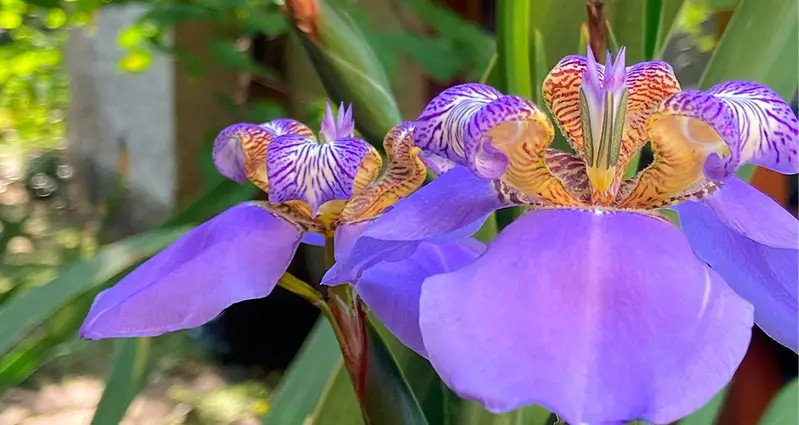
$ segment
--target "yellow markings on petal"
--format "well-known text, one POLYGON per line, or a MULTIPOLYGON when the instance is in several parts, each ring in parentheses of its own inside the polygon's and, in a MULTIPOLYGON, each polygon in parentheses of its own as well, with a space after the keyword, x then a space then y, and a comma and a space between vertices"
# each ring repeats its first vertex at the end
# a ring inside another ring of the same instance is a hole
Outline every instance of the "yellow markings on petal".
POLYGON ((507 168, 501 179, 511 186, 535 200, 542 200, 553 205, 578 205, 582 204, 566 187, 562 181, 547 167, 546 158, 547 149, 554 136, 554 129, 550 121, 544 112, 536 108, 530 118, 525 121, 510 121, 498 125, 487 132, 486 136, 491 138, 493 147, 507 154, 508 164, 507 168))
POLYGON ((382 168, 382 158, 377 150, 370 146, 370 151, 364 158, 354 180, 353 191, 354 196, 356 196, 362 192, 375 178, 382 168))
POLYGON ((268 181, 266 171, 266 153, 268 145, 274 138, 284 134, 295 134, 310 138, 314 138, 313 132, 306 126, 296 121, 287 119, 281 119, 261 125, 242 125, 231 127, 234 136, 241 144, 245 157, 245 172, 248 179, 256 186, 268 194, 268 181))
POLYGON ((282 204, 273 204, 266 202, 257 202, 257 204, 275 215, 299 226, 303 231, 321 233, 326 233, 329 228, 320 219, 311 217, 311 211, 309 206, 303 202, 297 201, 290 201, 282 204))
POLYGON ((586 67, 586 58, 579 56, 570 56, 561 60, 550 72, 543 82, 543 98, 556 120, 562 132, 573 149, 579 154, 583 155, 583 131, 581 121, 579 90, 582 83, 582 77, 586 67))
POLYGON ((386 136, 384 140, 384 145, 387 155, 388 167, 379 178, 370 185, 360 190, 350 199, 341 215, 343 221, 358 221, 376 216, 386 208, 412 193, 422 185, 426 176, 426 167, 419 157, 420 149, 414 145, 413 133, 414 129, 412 123, 403 123, 393 128, 386 136))
POLYGON ((616 172, 616 178, 622 177, 631 159, 647 143, 647 123, 662 101, 671 95, 680 91, 680 86, 669 65, 664 62, 644 62, 631 67, 627 73, 625 81, 629 91, 626 107, 626 119, 616 172))
POLYGON ((704 176, 704 164, 709 155, 714 154, 724 157, 730 156, 729 147, 711 126, 699 120, 666 112, 661 112, 652 117, 648 126, 648 132, 654 150, 654 162, 631 182, 625 184, 632 189, 625 188, 619 194, 627 194, 618 202, 621 208, 655 208, 660 207, 693 190, 703 190, 704 176))

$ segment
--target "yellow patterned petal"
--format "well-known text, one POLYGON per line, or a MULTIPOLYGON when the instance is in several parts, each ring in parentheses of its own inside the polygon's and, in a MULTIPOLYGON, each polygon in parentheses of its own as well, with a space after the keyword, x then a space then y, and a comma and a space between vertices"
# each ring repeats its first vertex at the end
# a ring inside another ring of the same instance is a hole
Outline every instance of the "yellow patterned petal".
MULTIPOLYGON (((384 145, 388 159, 389 166, 379 178, 350 199, 341 215, 341 219, 345 221, 356 221, 373 217, 402 198, 408 196, 423 184, 426 176, 425 166, 419 157, 420 149, 414 145, 414 124, 406 122, 395 127, 387 134, 384 140, 384 145)), ((368 183, 373 179, 369 178, 363 180, 368 183)))
POLYGON ((705 162, 712 153, 722 158, 730 156, 730 149, 721 136, 709 125, 701 120, 681 115, 676 115, 667 105, 652 117, 648 126, 655 157, 653 163, 636 178, 628 195, 621 200, 619 205, 624 208, 655 208, 669 203, 676 198, 687 196, 695 189, 701 192, 705 179, 705 162))
POLYGON ((221 131, 214 142, 213 159, 215 164, 222 175, 240 183, 249 180, 263 191, 268 193, 268 184, 266 174, 266 152, 268 144, 276 137, 281 135, 290 134, 313 138, 313 132, 306 126, 298 121, 287 119, 279 119, 260 125, 241 123, 229 126, 221 131))
MULTIPOLYGON (((626 76, 624 81, 629 93, 627 98, 625 127, 619 153, 619 163, 616 170, 617 177, 622 175, 631 158, 647 142, 646 127, 647 119, 662 101, 670 95, 680 91, 680 86, 670 66, 666 62, 655 61, 640 63, 626 69, 626 76)), ((583 74, 587 67, 587 57, 573 55, 565 57, 553 69, 544 81, 543 92, 545 101, 555 117, 558 124, 574 150, 584 156, 584 138, 581 120, 579 91, 583 81, 583 74)), ((597 63, 597 78, 601 81, 604 77, 605 67, 597 63)))
POLYGON ((617 170, 617 178, 622 177, 630 160, 647 143, 647 123, 650 116, 667 97, 680 91, 680 85, 673 73, 671 66, 661 61, 654 61, 640 63, 628 68, 625 83, 630 91, 627 103, 625 128, 620 148, 619 163, 617 170))
POLYGON ((500 151, 506 158, 506 168, 500 178, 511 186, 535 200, 541 200, 554 205, 572 206, 582 204, 547 166, 547 149, 554 135, 554 128, 545 113, 528 101, 514 96, 507 96, 503 98, 507 104, 488 111, 485 115, 492 113, 502 116, 509 110, 513 110, 520 115, 517 119, 498 123, 484 117, 478 117, 489 130, 483 131, 481 139, 485 145, 479 149, 485 153, 477 156, 477 162, 485 161, 484 168, 489 169, 496 166, 488 164, 497 157, 492 151, 500 151))

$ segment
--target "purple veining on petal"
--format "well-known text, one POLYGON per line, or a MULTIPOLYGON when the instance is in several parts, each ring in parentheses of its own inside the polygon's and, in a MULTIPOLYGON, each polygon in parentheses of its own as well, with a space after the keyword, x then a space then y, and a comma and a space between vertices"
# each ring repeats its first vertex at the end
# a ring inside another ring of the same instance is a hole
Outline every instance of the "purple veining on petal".
MULTIPOLYGON (((464 136, 464 148, 469 166, 477 175, 487 179, 497 179, 503 175, 508 166, 509 156, 497 147, 503 145, 509 146, 525 142, 531 149, 541 149, 540 155, 543 156, 544 150, 551 142, 545 131, 539 131, 529 128, 541 125, 540 118, 538 122, 533 122, 537 117, 546 116, 530 101, 518 96, 508 95, 495 100, 479 109, 467 123, 466 132, 464 136), (491 136, 490 132, 502 124, 515 125, 515 130, 507 137, 500 139, 491 136), (542 140, 525 140, 529 138, 542 140)), ((543 117, 549 127, 548 119, 543 117)))
POLYGON ((260 125, 262 127, 272 132, 275 136, 288 135, 297 135, 309 138, 314 139, 313 131, 301 122, 291 119, 280 118, 260 125))
POLYGON ((420 305, 420 327, 429 360, 444 381, 461 396, 476 400, 497 414, 531 404, 543 404, 572 424, 614 424, 639 419, 661 424, 673 422, 699 408, 728 383, 747 350, 752 327, 752 306, 733 292, 718 275, 696 258, 686 240, 673 225, 636 213, 557 209, 527 213, 503 230, 480 258, 454 272, 430 277, 423 283, 420 305))
POLYGON ((705 92, 693 91, 686 91, 676 94, 665 100, 659 112, 698 119, 712 127, 720 137, 730 148, 731 154, 728 158, 721 158, 715 154, 710 155, 705 166, 706 176, 714 180, 722 180, 733 174, 740 165, 750 163, 758 165, 786 174, 799 173, 799 122, 788 104, 781 99, 779 95, 767 87, 757 83, 742 81, 732 81, 717 85, 705 92))
POLYGON ((214 163, 221 174, 226 177, 239 183, 246 181, 248 177, 247 167, 256 167, 265 154, 266 148, 272 139, 280 135, 291 134, 313 137, 312 131, 305 125, 297 121, 289 119, 279 119, 259 125, 247 123, 240 123, 228 126, 219 133, 214 142, 212 153, 214 163))
POLYGON ((473 115, 485 105, 503 96, 500 92, 489 86, 475 83, 459 85, 449 88, 434 98, 424 109, 416 122, 415 139, 416 145, 423 150, 440 156, 463 165, 467 165, 463 144, 464 134, 467 124, 473 115))
POLYGON ((319 207, 326 202, 333 200, 348 200, 353 194, 353 187, 359 167, 371 148, 367 142, 357 138, 344 138, 321 144, 309 138, 292 135, 276 137, 267 147, 267 173, 269 184, 269 202, 280 203, 292 200, 304 201, 310 205, 314 216, 318 213, 319 207))
POLYGON ((146 337, 199 326, 211 320, 227 307, 239 301, 263 297, 270 293, 288 266, 300 241, 301 232, 298 227, 273 215, 259 206, 247 203, 235 206, 189 232, 133 271, 114 286, 101 292, 96 298, 81 329, 81 337, 89 339, 120 337, 146 337))

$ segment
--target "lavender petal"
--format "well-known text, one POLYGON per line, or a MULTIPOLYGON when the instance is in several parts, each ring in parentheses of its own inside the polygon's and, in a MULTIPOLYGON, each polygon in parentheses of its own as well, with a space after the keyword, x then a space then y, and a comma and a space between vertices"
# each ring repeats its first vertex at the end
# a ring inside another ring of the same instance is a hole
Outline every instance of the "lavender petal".
POLYGON ((222 310, 239 301, 263 297, 270 293, 288 266, 300 241, 301 233, 297 227, 252 204, 241 204, 230 209, 194 229, 129 274, 114 286, 101 292, 96 298, 81 329, 81 337, 88 339, 97 339, 119 337, 147 337, 199 326, 216 317, 222 310))
POLYGON ((696 258, 686 240, 673 225, 637 213, 558 209, 528 213, 503 230, 480 258, 455 272, 430 277, 423 283, 420 307, 420 327, 429 359, 443 380, 461 396, 478 401, 493 412, 503 412, 534 403, 550 408, 570 423, 606 424, 641 419, 656 423, 670 423, 701 407, 729 381, 748 348, 752 323, 752 307, 727 287, 721 278, 696 258))

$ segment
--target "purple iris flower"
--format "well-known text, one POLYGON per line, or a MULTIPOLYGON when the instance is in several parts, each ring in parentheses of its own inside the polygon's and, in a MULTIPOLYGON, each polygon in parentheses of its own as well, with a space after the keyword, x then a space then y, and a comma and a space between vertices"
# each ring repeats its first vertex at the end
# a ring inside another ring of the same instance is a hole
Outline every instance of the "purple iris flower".
POLYGON ((796 219, 764 195, 733 175, 742 164, 754 164, 787 174, 799 172, 799 124, 789 106, 773 91, 757 83, 738 81, 720 84, 706 91, 681 90, 669 64, 657 61, 625 66, 623 48, 614 62, 599 65, 592 55, 564 57, 543 82, 544 99, 575 154, 548 148, 556 132, 546 113, 526 99, 503 94, 484 84, 465 84, 450 88, 431 101, 416 122, 416 145, 423 149, 422 159, 448 183, 426 187, 402 201, 369 226, 324 280, 330 284, 355 279, 380 258, 404 258, 415 240, 460 229, 496 209, 512 204, 525 206, 530 210, 502 231, 477 259, 455 270, 388 288, 370 285, 371 309, 388 309, 404 319, 393 327, 410 332, 443 380, 461 396, 479 401, 492 412, 505 412, 531 403, 546 406, 573 424, 619 424, 640 418, 658 424, 670 423, 700 408, 729 381, 746 352, 754 322, 777 341, 797 352, 797 314, 799 226, 796 219), (655 154, 653 163, 630 179, 623 176, 635 154, 649 141, 655 154), (681 230, 660 213, 668 207, 680 214, 681 230))
MULTIPOLYGON (((237 124, 226 128, 218 135, 213 148, 214 163, 223 175, 237 182, 249 180, 268 194, 269 202, 247 202, 233 207, 194 229, 136 269, 115 285, 97 296, 81 329, 81 335, 88 339, 154 336, 173 331, 199 326, 211 320, 232 303, 267 296, 281 280, 300 242, 322 244, 336 237, 335 256, 341 256, 349 249, 347 238, 355 238, 363 225, 418 188, 425 180, 425 167, 419 158, 419 148, 414 145, 412 124, 406 123, 393 128, 383 140, 389 163, 381 174, 382 159, 376 150, 365 141, 353 136, 354 126, 350 109, 341 107, 335 119, 328 104, 319 142, 308 127, 294 120, 280 119, 261 125, 237 124)), ((451 270, 420 254, 404 261, 381 264, 364 274, 370 282, 381 283, 397 274, 419 274, 419 269, 429 270, 424 276, 451 270)), ((454 247, 444 255, 458 259, 467 255, 469 261, 477 257, 470 249, 476 249, 471 243, 466 247, 454 247)), ((423 246, 424 252, 436 253, 437 247, 423 246)))

